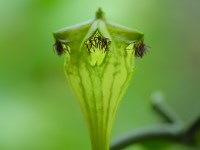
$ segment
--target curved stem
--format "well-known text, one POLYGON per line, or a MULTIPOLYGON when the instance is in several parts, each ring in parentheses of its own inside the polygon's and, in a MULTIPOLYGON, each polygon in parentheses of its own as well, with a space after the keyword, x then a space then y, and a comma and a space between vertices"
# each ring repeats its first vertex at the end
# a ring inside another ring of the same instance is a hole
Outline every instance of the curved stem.
POLYGON ((121 136, 117 138, 113 141, 112 142, 110 146, 110 150, 121 150, 121 149, 133 144, 150 140, 151 139, 161 139, 178 142, 184 144, 190 145, 195 144, 194 139, 195 133, 200 127, 200 117, 190 126, 188 130, 184 131, 181 119, 179 117, 163 100, 154 100, 153 103, 153 108, 165 119, 167 123, 164 125, 155 126, 138 129, 137 131, 130 132, 121 136))
POLYGON ((177 133, 179 133, 179 130, 176 126, 172 127, 168 125, 166 125, 161 126, 156 126, 143 128, 139 129, 136 131, 131 132, 123 135, 116 139, 111 143, 110 150, 121 150, 121 149, 133 144, 140 143, 138 142, 143 142, 150 139, 162 139, 175 141, 179 141, 179 137, 177 137, 177 133))

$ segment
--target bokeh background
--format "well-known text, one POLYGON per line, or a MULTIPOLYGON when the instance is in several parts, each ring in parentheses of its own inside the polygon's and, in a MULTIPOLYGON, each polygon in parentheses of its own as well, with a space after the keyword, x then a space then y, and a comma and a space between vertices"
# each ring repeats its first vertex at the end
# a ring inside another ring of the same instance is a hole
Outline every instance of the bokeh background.
MULTIPOLYGON (((73 25, 93 18, 96 11, 100 6, 106 13, 107 19, 139 30, 145 33, 145 41, 147 45, 151 47, 147 55, 142 59, 136 59, 137 70, 129 88, 124 97, 119 109, 113 131, 113 137, 115 137, 129 131, 136 131, 137 128, 160 124, 164 121, 159 115, 152 110, 151 103, 151 94, 159 92, 163 94, 167 103, 174 109, 184 122, 186 129, 200 114, 200 46, 200 0, 169 0, 165 1, 157 0, 0 0, 0 150, 87 150, 91 149, 87 128, 78 105, 71 89, 65 78, 63 67, 64 57, 59 57, 55 55, 53 48, 53 39, 52 32, 63 27, 73 25)), ((156 141, 143 144, 137 144, 126 149, 127 150, 198 150, 199 148, 194 148, 171 142, 156 141)))

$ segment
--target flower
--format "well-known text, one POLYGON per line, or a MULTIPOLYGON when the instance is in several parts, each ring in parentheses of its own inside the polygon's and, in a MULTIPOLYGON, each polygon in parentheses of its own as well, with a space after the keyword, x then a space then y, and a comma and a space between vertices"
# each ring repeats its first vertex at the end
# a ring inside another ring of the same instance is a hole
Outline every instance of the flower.
POLYGON ((134 71, 134 62, 135 56, 142 57, 145 50, 143 39, 144 34, 138 31, 106 21, 104 17, 104 13, 99 9, 96 14, 96 18, 93 20, 85 23, 62 29, 54 33, 56 51, 58 55, 65 54, 66 58, 64 64, 65 74, 77 98, 85 118, 88 126, 93 150, 108 150, 110 141, 111 132, 117 109, 120 102, 128 86, 134 71))

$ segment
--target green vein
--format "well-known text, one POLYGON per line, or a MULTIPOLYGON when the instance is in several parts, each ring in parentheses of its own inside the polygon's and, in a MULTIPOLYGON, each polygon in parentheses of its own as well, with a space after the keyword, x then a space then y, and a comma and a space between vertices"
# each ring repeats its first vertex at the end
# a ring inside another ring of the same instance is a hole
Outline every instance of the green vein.
MULTIPOLYGON (((89 122, 87 123, 89 127, 89 131, 91 129, 90 133, 91 137, 91 139, 94 139, 96 136, 94 131, 95 131, 92 120, 91 115, 91 114, 88 102, 87 101, 85 90, 84 86, 83 85, 82 76, 80 75, 80 71, 78 68, 78 75, 80 79, 80 85, 82 90, 84 103, 86 104, 85 107, 86 105, 86 110, 87 112, 86 111, 86 116, 89 115, 88 116, 89 122), (87 113, 88 112, 88 114, 87 113)), ((96 146, 96 142, 95 140, 93 144, 92 142, 93 148, 95 144, 96 146)))

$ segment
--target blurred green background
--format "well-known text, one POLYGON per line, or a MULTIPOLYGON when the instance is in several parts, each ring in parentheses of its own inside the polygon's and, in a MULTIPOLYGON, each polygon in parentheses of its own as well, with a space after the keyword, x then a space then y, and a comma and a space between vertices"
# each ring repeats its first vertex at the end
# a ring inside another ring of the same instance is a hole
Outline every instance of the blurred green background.
MULTIPOLYGON (((129 88, 124 97, 118 112, 113 130, 113 138, 125 132, 137 130, 137 128, 160 124, 164 120, 156 113, 151 109, 151 94, 157 92, 162 92, 165 97, 166 102, 178 113, 185 123, 185 127, 189 126, 200 114, 200 68, 200 0, 170 0, 166 1, 156 0, 0 0, 0 150, 90 150, 90 143, 87 128, 78 105, 71 89, 65 78, 63 67, 64 57, 59 57, 55 55, 53 48, 53 39, 52 32, 65 26, 73 25, 93 18, 96 11, 100 6, 106 13, 107 19, 139 30, 145 33, 145 40, 147 45, 151 47, 147 55, 142 59, 136 59, 137 70, 129 88)), ((193 148, 170 142, 158 142, 145 143, 145 145, 138 144, 125 149, 128 150, 193 150, 199 148, 193 148)))

